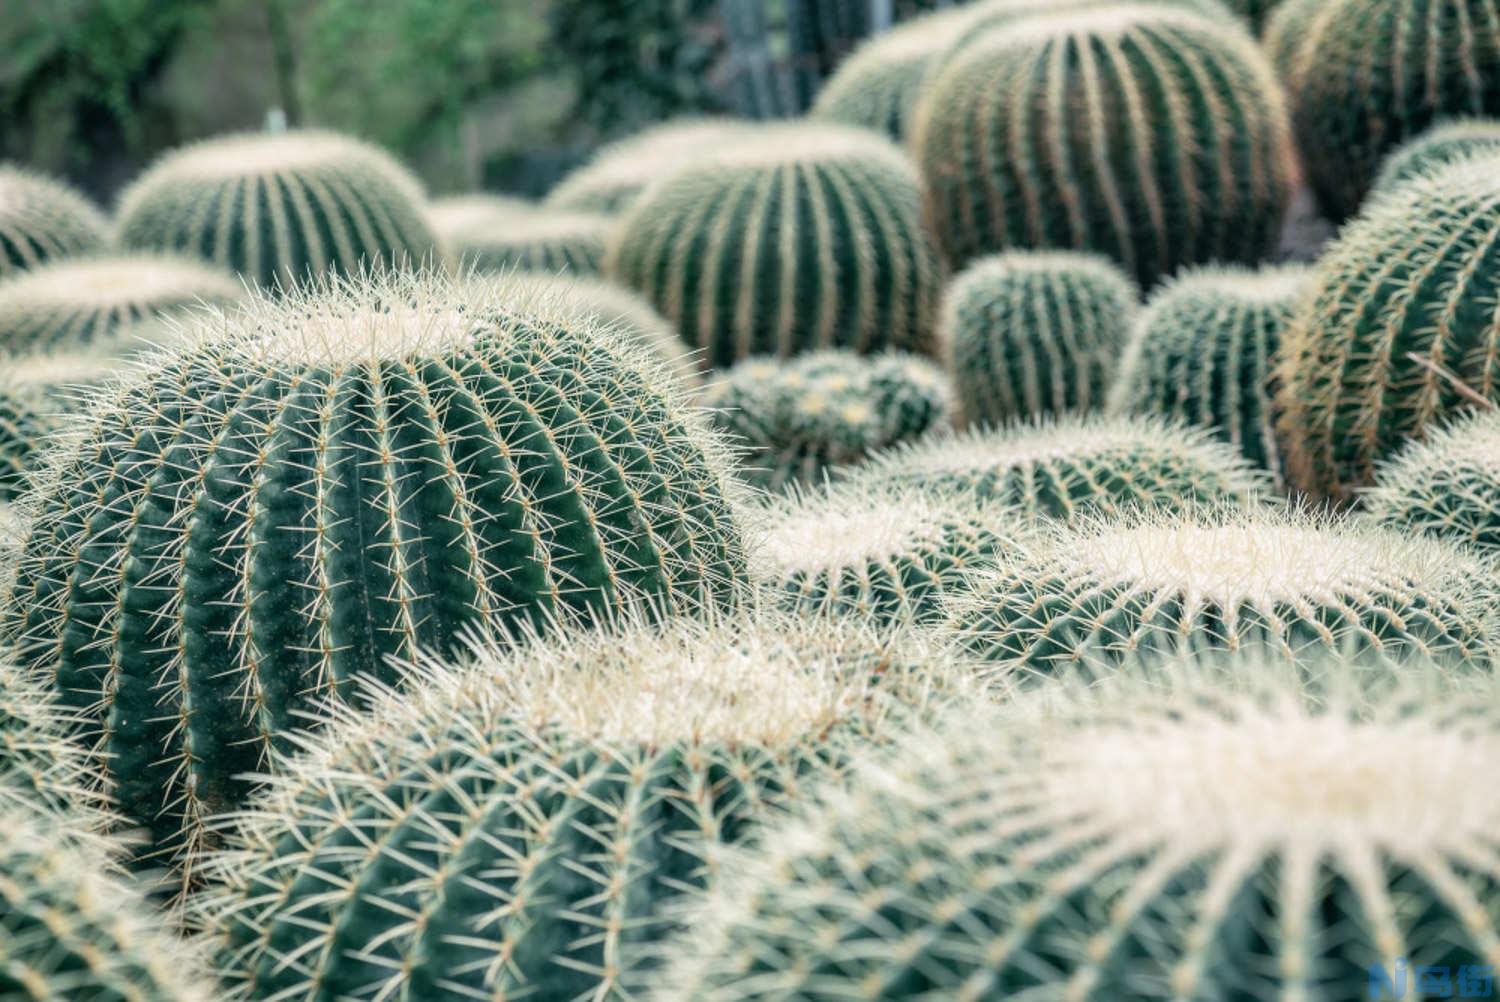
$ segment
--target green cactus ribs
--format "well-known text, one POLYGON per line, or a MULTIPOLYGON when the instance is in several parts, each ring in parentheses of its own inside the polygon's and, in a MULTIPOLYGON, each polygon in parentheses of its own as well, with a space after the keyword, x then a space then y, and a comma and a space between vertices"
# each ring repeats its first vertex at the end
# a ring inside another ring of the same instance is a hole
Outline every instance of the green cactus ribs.
POLYGON ((121 812, 150 831, 149 852, 169 853, 190 870, 210 816, 238 805, 270 749, 329 697, 349 697, 359 675, 391 676, 385 658, 450 649, 462 631, 601 616, 645 600, 661 612, 693 612, 727 599, 744 570, 727 452, 662 364, 616 329, 520 279, 458 285, 440 275, 389 275, 381 280, 272 299, 203 322, 210 334, 144 361, 145 375, 95 399, 37 478, 29 507, 35 515, 0 622, 0 631, 90 724, 87 730, 121 812))
POLYGON ((1362 496, 1365 509, 1373 519, 1400 531, 1416 531, 1478 548, 1490 553, 1500 553, 1500 421, 1494 411, 1485 411, 1468 416, 1418 442, 1411 443, 1380 469, 1373 486, 1362 496))
POLYGON ((608 241, 616 222, 611 216, 583 213, 566 213, 535 210, 491 219, 481 219, 459 227, 449 236, 448 247, 461 266, 484 272, 528 271, 553 274, 564 272, 582 275, 594 275, 600 272, 608 241))
POLYGON ((628 137, 603 148, 592 161, 564 178, 545 198, 543 204, 548 210, 619 215, 629 210, 645 189, 661 177, 678 169, 695 157, 712 151, 720 145, 753 130, 751 124, 727 118, 689 118, 670 121, 628 137))
POLYGON ((29 171, 0 164, 0 279, 55 259, 102 251, 108 239, 108 224, 101 213, 83 197, 65 185, 29 171))
POLYGON ((1372 196, 1390 191, 1407 180, 1431 173, 1445 165, 1478 155, 1500 155, 1500 120, 1488 118, 1466 118, 1443 123, 1421 133, 1402 144, 1385 157, 1371 191, 1372 196))

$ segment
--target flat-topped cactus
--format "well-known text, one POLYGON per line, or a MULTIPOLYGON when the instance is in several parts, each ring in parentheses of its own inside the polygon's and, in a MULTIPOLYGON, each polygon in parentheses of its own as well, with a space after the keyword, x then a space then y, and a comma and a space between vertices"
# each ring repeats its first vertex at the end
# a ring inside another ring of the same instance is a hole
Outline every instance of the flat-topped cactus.
POLYGON ((1483 995, 1500 960, 1500 868, 1491 849, 1500 811, 1492 797, 1473 794, 1473 779, 1500 767, 1500 713, 1493 697, 1431 665, 1318 665, 1314 683, 1251 653, 1210 666, 1181 665, 1095 684, 1061 683, 1044 699, 1023 699, 983 713, 954 715, 861 767, 839 789, 829 788, 745 852, 732 854, 706 900, 681 916, 689 930, 670 952, 667 974, 653 973, 654 998, 666 1002, 1067 999, 1077 1002, 1309 999, 1331 1002, 1483 995))
POLYGON ((1489 118, 1464 118, 1440 124, 1417 135, 1394 150, 1383 159, 1380 171, 1371 189, 1371 196, 1389 191, 1406 180, 1425 175, 1445 165, 1477 155, 1500 155, 1500 120, 1489 118))
POLYGON ((1156 292, 1135 324, 1110 396, 1110 410, 1156 414, 1212 428, 1217 436, 1239 450, 1252 464, 1274 473, 1281 467, 1274 426, 1272 367, 1284 331, 1303 291, 1311 282, 1311 270, 1301 266, 1266 267, 1256 270, 1233 266, 1209 266, 1183 272, 1156 292))
POLYGON ((649 188, 626 216, 612 243, 607 268, 610 275, 644 294, 715 367, 756 355, 788 356, 826 348, 846 348, 864 354, 892 349, 931 353, 940 277, 939 266, 921 223, 917 182, 912 166, 899 149, 877 134, 829 122, 763 125, 727 140, 649 188))
POLYGON ((10 165, 0 164, 0 279, 51 260, 77 255, 101 252, 108 240, 108 223, 100 212, 81 195, 56 180, 10 165))
POLYGON ((852 753, 885 744, 946 691, 946 660, 916 641, 882 635, 856 622, 757 614, 559 637, 517 652, 483 651, 466 667, 430 666, 401 693, 376 693, 368 714, 349 715, 312 744, 242 819, 231 847, 214 861, 219 883, 204 897, 204 926, 218 932, 220 968, 232 999, 412 998, 433 1002, 524 997, 539 1002, 622 999, 620 980, 650 965, 675 901, 712 883, 722 848, 745 840, 821 778, 837 778, 852 753))
POLYGON ((727 452, 659 361, 613 328, 518 281, 458 284, 442 276, 402 275, 272 299, 199 320, 206 336, 145 360, 141 377, 94 399, 41 471, 28 503, 34 516, 12 588, 0 608, 0 635, 81 714, 120 812, 149 831, 148 852, 172 853, 190 871, 210 817, 241 802, 270 751, 325 698, 352 696, 359 675, 390 676, 385 657, 451 649, 466 630, 600 616, 645 599, 662 612, 692 612, 726 599, 744 573, 727 452))
POLYGON ((110 340, 135 323, 165 314, 183 313, 200 304, 226 304, 242 298, 244 288, 228 274, 190 258, 150 253, 63 259, 31 269, 0 282, 0 352, 17 353, 75 348, 110 340))
POLYGON ((1053 675, 1085 660, 1106 664, 1140 652, 1195 653, 1263 645, 1294 663, 1353 648, 1400 654, 1412 651, 1446 662, 1486 661, 1499 649, 1500 608, 1493 564, 1476 551, 1367 524, 1274 510, 1220 509, 1166 515, 1158 511, 1049 527, 996 558, 990 567, 950 594, 945 629, 970 651, 994 662, 1001 674, 1053 675))
POLYGON ((1109 255, 1146 289, 1184 265, 1212 260, 1256 262, 1275 248, 1290 193, 1292 150, 1283 96, 1267 62, 1244 30, 1167 4, 1127 3, 1071 9, 1015 20, 1003 29, 978 33, 935 74, 919 105, 911 145, 923 178, 927 218, 950 262, 957 265, 983 254, 1006 249, 1044 247, 1086 250, 1109 255))
POLYGON ((16 356, 0 355, 0 501, 11 501, 24 489, 27 473, 37 461, 38 454, 59 430, 70 412, 74 410, 85 388, 98 385, 127 365, 120 357, 92 347, 80 350, 16 356))
POLYGON ((516 217, 538 211, 537 204, 521 198, 484 193, 466 194, 440 197, 429 200, 424 207, 424 215, 430 228, 442 243, 446 244, 459 231, 478 226, 488 226, 502 224, 516 217))
POLYGON ((537 210, 494 219, 484 219, 459 227, 449 235, 447 246, 462 268, 470 268, 483 272, 526 271, 555 274, 563 272, 591 276, 600 272, 608 241, 616 225, 614 217, 599 214, 554 212, 537 210))
POLYGON ((241 134, 209 139, 167 154, 121 195, 118 240, 127 248, 164 250, 200 256, 266 289, 288 289, 308 280, 429 264, 436 253, 435 238, 423 216, 424 193, 415 178, 384 151, 347 136, 323 132, 295 131, 276 134, 241 134))
POLYGON ((1136 507, 1182 508, 1206 504, 1251 502, 1268 484, 1234 450, 1200 430, 1153 418, 1133 416, 1106 419, 1092 416, 1071 416, 943 436, 889 450, 848 471, 848 477, 863 484, 917 484, 939 491, 966 490, 1009 504, 1026 522, 1040 517, 1068 520, 1090 512, 1110 517, 1136 507))
POLYGON ((1345 499, 1372 480, 1376 464, 1425 431, 1475 404, 1477 397, 1500 402, 1500 321, 1489 276, 1500 263, 1500 170, 1482 159, 1452 164, 1398 186, 1387 196, 1372 201, 1319 259, 1311 282, 1283 336, 1277 368, 1278 426, 1291 485, 1319 497, 1345 499))
POLYGON ((1471 415, 1406 446, 1394 459, 1380 468, 1372 488, 1363 494, 1363 506, 1373 519, 1399 531, 1416 531, 1476 547, 1490 553, 1500 553, 1500 413, 1490 409, 1471 415))
POLYGON ((546 208, 563 212, 619 214, 628 210, 645 188, 698 155, 711 150, 754 129, 749 123, 727 118, 690 118, 666 122, 602 148, 590 162, 564 178, 542 202, 546 208))
POLYGON ((946 291, 940 321, 940 333, 962 423, 995 425, 1011 419, 1101 408, 1138 307, 1138 293, 1128 277, 1106 259, 1081 253, 1015 251, 980 259, 956 277, 946 291))
POLYGON ((740 465, 743 477, 773 491, 796 482, 815 483, 834 467, 858 462, 870 453, 918 438, 947 424, 951 395, 946 377, 935 365, 918 357, 896 352, 868 357, 845 351, 823 351, 784 361, 754 357, 736 365, 706 389, 702 401, 709 407, 711 419, 745 449, 740 465))

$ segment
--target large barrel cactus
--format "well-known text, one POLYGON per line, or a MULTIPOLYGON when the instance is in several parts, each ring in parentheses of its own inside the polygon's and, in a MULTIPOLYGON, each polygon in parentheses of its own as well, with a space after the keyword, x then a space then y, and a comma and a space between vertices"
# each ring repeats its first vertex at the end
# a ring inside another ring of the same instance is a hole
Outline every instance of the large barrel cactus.
POLYGON ((544 1002, 623 999, 621 980, 651 966, 657 942, 674 927, 670 905, 714 882, 716 857, 800 798, 818 779, 840 776, 852 753, 887 743, 944 689, 944 660, 921 645, 877 634, 855 623, 756 615, 562 637, 518 652, 482 651, 465 667, 431 666, 401 694, 379 693, 369 714, 342 720, 272 782, 214 868, 223 883, 205 897, 204 923, 218 934, 220 963, 231 998, 244 1000, 409 999, 427 1002, 519 998, 544 1002))
POLYGON ((1362 495, 1364 507, 1372 518, 1399 531, 1415 531, 1480 548, 1486 552, 1500 554, 1500 414, 1490 409, 1470 416, 1405 447, 1394 459, 1380 468, 1373 487, 1362 495))
POLYGON ((736 853, 705 901, 685 918, 689 928, 651 997, 666 1002, 845 1002, 850 999, 1118 1002, 1313 1000, 1332 1002, 1480 997, 1491 994, 1500 924, 1500 865, 1489 847, 1500 817, 1494 798, 1473 794, 1473 778, 1500 767, 1496 702, 1430 665, 1321 663, 1313 683, 1251 652, 1214 665, 1174 665, 1094 685, 1061 683, 1046 701, 1021 700, 995 711, 955 716, 863 767, 762 839, 757 852, 736 853))
POLYGON ((0 279, 50 260, 101 251, 108 240, 108 224, 101 213, 82 196, 59 182, 17 167, 0 164, 0 279))
POLYGON ((679 168, 687 161, 751 131, 754 126, 732 119, 690 118, 667 122, 602 148, 590 162, 566 177, 548 195, 543 203, 547 209, 569 212, 619 214, 629 209, 644 190, 663 175, 679 168))
POLYGON ((538 210, 480 219, 458 227, 449 236, 446 246, 462 267, 487 272, 528 271, 555 274, 565 272, 581 275, 596 275, 601 269, 608 241, 616 222, 613 217, 598 214, 549 212, 538 210))
POLYGON ((1138 306, 1137 293, 1130 280, 1106 259, 1068 252, 1010 252, 980 260, 955 278, 945 294, 940 324, 943 348, 953 379, 960 419, 966 423, 1003 423, 1007 420, 1102 407, 1138 306))
POLYGON ((1485 400, 1500 400, 1500 317, 1490 276, 1500 265, 1500 171, 1485 159, 1456 163, 1398 186, 1389 196, 1374 200, 1320 259, 1308 291, 1285 332, 1278 370, 1278 421, 1291 485, 1315 495, 1344 499, 1371 481, 1376 463, 1444 419, 1485 400))
POLYGON ((837 346, 868 354, 889 348, 930 353, 940 278, 938 264, 921 223, 917 180, 909 162, 887 139, 866 131, 828 123, 763 125, 721 145, 648 189, 626 217, 611 248, 609 274, 642 292, 715 367, 758 354, 790 355, 837 346))
POLYGON ((83 398, 85 389, 102 383, 126 365, 119 356, 94 349, 11 356, 0 355, 0 501, 12 501, 24 488, 28 472, 35 466, 45 447, 62 429, 83 398))
POLYGON ((436 255, 435 239, 423 215, 424 194, 415 178, 383 151, 354 139, 333 133, 295 131, 277 134, 246 134, 210 139, 167 154, 122 194, 119 211, 119 240, 127 248, 163 250, 201 256, 267 289, 288 288, 310 279, 421 264, 436 255))
POLYGON ((1377 177, 1383 158, 1400 144, 1447 117, 1500 114, 1500 2, 1483 0, 1285 0, 1268 25, 1267 42, 1287 89, 1296 139, 1308 181, 1325 211, 1337 220, 1353 214, 1377 177))
POLYGON ((1486 118, 1465 118, 1441 124, 1423 132, 1402 144, 1385 157, 1371 191, 1372 196, 1387 192, 1409 179, 1430 173, 1446 165, 1475 155, 1500 156, 1500 119, 1486 118))
POLYGON ((1215 260, 1257 261, 1275 248, 1289 194, 1292 151, 1283 97, 1266 61, 1244 31, 1166 4, 1123 4, 1064 11, 1017 20, 1002 29, 983 33, 947 62, 925 91, 911 141, 922 174, 928 219, 949 259, 956 264, 1004 248, 1048 247, 1096 251, 1114 258, 1146 288, 1186 264, 1215 260))
POLYGON ((31 527, 12 589, 0 611, 0 634, 82 714, 121 813, 149 829, 150 848, 175 851, 190 867, 210 816, 239 802, 281 735, 307 724, 306 713, 327 697, 352 695, 357 676, 391 677, 385 658, 450 649, 462 631, 598 615, 644 599, 662 611, 694 611, 725 598, 744 569, 724 451, 663 366, 612 328, 517 282, 456 286, 443 277, 401 276, 255 304, 199 321, 212 335, 147 360, 143 377, 98 397, 37 478, 31 527))

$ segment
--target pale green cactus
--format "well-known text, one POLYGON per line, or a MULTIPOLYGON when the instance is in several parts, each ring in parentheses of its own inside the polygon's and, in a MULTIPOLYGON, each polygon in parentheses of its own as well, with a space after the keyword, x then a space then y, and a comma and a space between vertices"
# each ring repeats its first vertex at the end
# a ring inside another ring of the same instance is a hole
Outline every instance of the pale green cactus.
POLYGON ((424 213, 428 226, 445 247, 459 231, 476 227, 502 225, 516 217, 538 211, 537 204, 521 198, 483 193, 472 193, 433 198, 426 203, 424 213))
POLYGON ((1389 191, 1406 180, 1423 176, 1444 165, 1478 155, 1500 155, 1500 120, 1489 118, 1466 118, 1443 123, 1418 134, 1395 149, 1384 158, 1378 175, 1371 189, 1372 196, 1389 191))
POLYGON ((0 279, 60 258, 102 252, 108 240, 108 223, 100 212, 81 195, 57 181, 14 166, 0 164, 0 279))
POLYGON ((12 501, 24 489, 28 473, 49 441, 60 431, 89 388, 100 385, 127 365, 120 356, 92 346, 80 350, 13 356, 0 355, 0 501, 12 501))
POLYGON ((1373 487, 1363 494, 1363 505, 1372 518, 1398 531, 1414 531, 1472 546, 1490 553, 1500 553, 1500 415, 1488 409, 1456 421, 1449 427, 1430 433, 1425 440, 1410 443, 1378 471, 1373 487))
POLYGON ((590 162, 563 179, 544 200, 544 207, 561 212, 600 213, 618 215, 628 210, 646 188, 663 176, 679 168, 696 156, 713 150, 753 129, 749 123, 725 118, 690 118, 666 122, 602 148, 590 162))
POLYGON ((451 232, 447 244, 449 251, 457 260, 461 269, 505 273, 520 271, 554 274, 596 275, 600 272, 607 245, 617 223, 612 216, 587 213, 566 213, 537 210, 491 219, 478 219, 451 232))

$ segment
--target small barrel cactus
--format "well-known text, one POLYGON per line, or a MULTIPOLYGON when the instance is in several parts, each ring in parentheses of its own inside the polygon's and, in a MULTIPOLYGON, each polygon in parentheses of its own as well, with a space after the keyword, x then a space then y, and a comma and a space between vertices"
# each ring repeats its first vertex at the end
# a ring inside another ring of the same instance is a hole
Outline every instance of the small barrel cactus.
POLYGON ((1414 651, 1443 661, 1485 660, 1500 650, 1500 612, 1493 565, 1475 551, 1358 522, 1340 522, 1289 511, 1197 510, 1183 514, 1136 513, 1112 520, 1048 526, 951 593, 945 627, 968 651, 996 663, 1000 674, 1053 675, 1085 660, 1109 663, 1141 651, 1200 653, 1262 644, 1294 662, 1353 647, 1398 654, 1414 651))
POLYGON ((667 122, 602 148, 590 163, 569 174, 545 198, 543 204, 548 209, 564 212, 619 214, 628 210, 648 186, 693 158, 752 131, 753 126, 733 119, 691 118, 667 122))
POLYGON ((64 259, 32 269, 0 282, 0 351, 16 353, 76 348, 115 340, 130 326, 165 314, 180 314, 199 304, 226 304, 242 298, 243 287, 229 275, 193 259, 161 254, 135 254, 118 256, 64 259))
POLYGON ((1267 44, 1288 92, 1294 130, 1306 177, 1325 212, 1338 221, 1353 214, 1378 176, 1384 156, 1407 140, 1446 118, 1500 113, 1500 90, 1493 82, 1500 70, 1500 9, 1495 0, 1452 0, 1434 7, 1425 0, 1284 0, 1267 28, 1267 44))
POLYGON ((210 139, 167 154, 122 194, 118 215, 119 241, 127 248, 163 250, 198 255, 266 289, 287 288, 308 280, 424 263, 435 255, 436 241, 423 216, 424 194, 416 179, 385 152, 352 138, 332 133, 294 131, 277 134, 245 134, 210 139))
POLYGON ((32 172, 6 165, 0 165, 0 279, 51 260, 102 251, 108 241, 108 223, 100 212, 82 196, 61 183, 32 172))
POLYGON ((477 227, 503 225, 513 219, 537 211, 536 204, 521 198, 483 193, 437 197, 427 202, 424 214, 429 227, 442 243, 447 244, 455 234, 463 230, 477 227))
POLYGON ((370 712, 335 725, 260 798, 213 867, 221 879, 205 897, 202 925, 218 932, 220 965, 231 999, 297 1002, 339 998, 407 998, 427 1002, 519 998, 544 1002, 623 999, 620 980, 652 964, 656 942, 671 928, 669 905, 713 882, 716 856, 794 802, 821 777, 838 777, 854 751, 886 744, 944 691, 943 658, 916 642, 884 637, 853 621, 783 618, 762 613, 700 623, 681 618, 658 629, 626 628, 567 637, 509 653, 482 651, 464 668, 431 665, 400 694, 376 693, 370 712))
POLYGON ((922 174, 928 219, 950 261, 957 265, 990 251, 1044 247, 1087 250, 1109 255, 1146 289, 1184 265, 1212 260, 1256 262, 1275 248, 1290 193, 1292 151, 1283 96, 1264 57, 1244 31, 1165 4, 1125 4, 1064 11, 1019 20, 1005 28, 981 34, 941 68, 921 100, 911 143, 922 174))
POLYGON ((601 615, 643 599, 661 611, 694 611, 727 598, 745 571, 727 452, 660 363, 616 330, 517 282, 458 285, 443 277, 402 275, 272 299, 199 320, 209 335, 146 360, 144 376, 99 395, 35 478, 32 525, 0 618, 0 635, 84 717, 121 814, 149 829, 147 852, 174 853, 188 876, 209 817, 240 802, 269 751, 325 697, 349 696, 359 675, 387 677, 386 656, 449 649, 469 630, 601 615))
POLYGON ((905 156, 889 141, 873 133, 830 123, 763 124, 670 174, 648 190, 626 216, 611 247, 608 270, 613 277, 642 292, 714 366, 724 366, 756 354, 785 356, 838 346, 866 354, 890 348, 930 353, 940 280, 939 266, 922 225, 916 176, 905 156))
POLYGON ((1378 472, 1374 486, 1363 495, 1365 510, 1377 521, 1401 531, 1417 531, 1500 554, 1500 412, 1488 409, 1455 422, 1450 427, 1430 433, 1424 441, 1410 443, 1378 472))
POLYGON ((1438 125, 1412 138, 1386 156, 1372 188, 1372 195, 1387 192, 1408 179, 1425 175, 1445 165, 1476 155, 1500 155, 1500 120, 1487 118, 1458 119, 1438 125))
POLYGON ((1149 417, 1096 418, 1091 416, 1019 423, 1008 427, 941 436, 882 452, 846 474, 862 484, 917 484, 936 491, 968 490, 1011 506, 1025 520, 1044 518, 1069 520, 1089 512, 1112 516, 1136 507, 1161 507, 1175 510, 1195 505, 1250 503, 1267 484, 1233 449, 1211 438, 1205 431, 1149 417))
POLYGON ((1196 269, 1183 273, 1155 292, 1134 327, 1110 401, 1111 410, 1157 414, 1212 428, 1217 436, 1237 448, 1252 464, 1274 473, 1281 467, 1272 406, 1272 364, 1298 299, 1310 280, 1311 270, 1300 266, 1267 267, 1257 270, 1227 266, 1196 269))
POLYGON ((708 896, 682 917, 689 930, 674 946, 652 998, 667 1002, 840 1002, 848 1000, 1072 1000, 1076 1002, 1429 999, 1489 994, 1500 951, 1500 867, 1492 847, 1500 806, 1473 783, 1500 768, 1500 710, 1466 678, 1449 681, 1432 665, 1319 664, 1315 683, 1251 653, 1201 667, 1191 663, 1110 679, 1108 684, 1059 683, 1047 700, 1025 699, 973 714, 957 713, 860 766, 843 786, 806 801, 750 851, 732 852, 708 896))
POLYGON ((946 292, 940 323, 942 343, 952 377, 961 422, 999 424, 1010 419, 1101 408, 1139 303, 1131 280, 1106 259, 1080 253, 1015 251, 981 259, 955 278, 946 292))
POLYGON ((28 473, 42 450, 61 430, 68 415, 75 410, 86 388, 99 385, 126 364, 119 356, 92 349, 8 357, 0 354, 0 501, 12 501, 24 488, 28 473))
POLYGON ((751 482, 773 490, 796 482, 818 482, 831 467, 858 462, 870 453, 917 438, 947 423, 950 393, 946 377, 934 364, 899 352, 867 357, 844 351, 824 351, 783 362, 756 357, 737 364, 705 391, 704 400, 713 421, 728 432, 745 451, 741 461, 742 473, 751 482))
POLYGON ((1500 264, 1500 171, 1484 158, 1452 164, 1398 186, 1390 195, 1373 201, 1320 258, 1308 290, 1285 331, 1277 371, 1278 426, 1290 484, 1313 495, 1343 500, 1371 482, 1376 464, 1434 425, 1483 400, 1500 401, 1500 318, 1489 276, 1500 264))
POLYGON ((463 268, 470 268, 482 272, 528 271, 554 274, 565 272, 581 275, 593 275, 600 272, 608 241, 617 221, 613 217, 597 214, 533 211, 492 219, 483 219, 461 226, 449 235, 447 247, 463 268))

